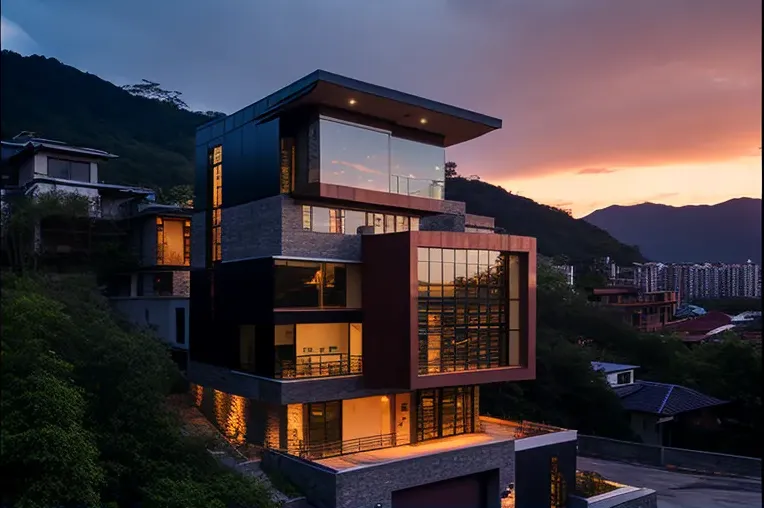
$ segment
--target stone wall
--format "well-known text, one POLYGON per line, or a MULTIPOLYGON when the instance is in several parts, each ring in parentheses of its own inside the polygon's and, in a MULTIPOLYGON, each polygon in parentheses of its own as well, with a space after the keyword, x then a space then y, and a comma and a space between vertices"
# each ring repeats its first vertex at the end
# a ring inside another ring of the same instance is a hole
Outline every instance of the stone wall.
POLYGON ((391 508, 392 492, 418 486, 459 477, 499 469, 499 482, 490 484, 495 492, 490 492, 488 496, 489 508, 497 507, 501 491, 514 480, 514 441, 505 441, 463 448, 456 450, 397 460, 377 465, 348 469, 337 473, 336 491, 337 499, 336 508, 374 508, 378 503, 383 508, 391 508))
MULTIPOLYGON (((317 508, 335 508, 336 486, 337 477, 334 471, 311 462, 279 452, 265 449, 262 456, 261 466, 264 471, 276 471, 287 479, 305 493, 310 503, 317 508)), ((360 504, 353 507, 361 508, 360 504)))
POLYGON ((463 215, 439 214, 434 216, 424 217, 420 220, 420 231, 436 231, 459 232, 465 232, 465 216, 463 215))
POLYGON ((302 221, 302 205, 295 203, 291 198, 285 198, 283 202, 282 215, 281 255, 288 256, 355 261, 361 261, 361 235, 355 234, 351 235, 334 233, 323 233, 303 230, 302 221))
POLYGON ((584 456, 632 462, 646 465, 672 467, 678 469, 715 474, 724 474, 760 478, 761 472, 761 459, 757 458, 651 445, 616 440, 598 437, 578 435, 579 455, 584 456))
POLYGON ((279 405, 294 403, 303 403, 381 395, 390 395, 393 391, 385 389, 369 389, 363 387, 363 379, 361 375, 297 380, 276 380, 234 371, 223 367, 191 361, 188 367, 188 377, 191 382, 204 386, 209 386, 224 392, 279 405))
POLYGON ((223 209, 222 214, 222 258, 223 262, 246 259, 275 256, 281 254, 282 246, 282 204, 286 197, 279 195, 223 209))

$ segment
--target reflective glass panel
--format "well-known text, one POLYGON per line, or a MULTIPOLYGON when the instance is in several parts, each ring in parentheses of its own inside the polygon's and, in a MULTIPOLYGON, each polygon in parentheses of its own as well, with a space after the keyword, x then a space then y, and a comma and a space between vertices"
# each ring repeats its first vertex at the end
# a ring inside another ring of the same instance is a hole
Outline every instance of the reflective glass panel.
POLYGON ((320 125, 320 181, 325 183, 384 192, 389 192, 389 169, 390 165, 389 156, 390 137, 388 133, 373 130, 321 118, 320 125))
POLYGON ((438 199, 444 199, 444 178, 445 152, 444 148, 398 138, 391 138, 391 192, 438 199))

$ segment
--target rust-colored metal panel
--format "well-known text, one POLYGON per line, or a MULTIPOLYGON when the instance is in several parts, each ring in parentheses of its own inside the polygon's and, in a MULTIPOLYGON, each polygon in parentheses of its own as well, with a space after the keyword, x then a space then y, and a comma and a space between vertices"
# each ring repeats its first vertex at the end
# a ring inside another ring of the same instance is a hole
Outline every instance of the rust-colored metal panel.
POLYGON ((429 231, 419 231, 382 235, 368 235, 363 238, 364 374, 370 387, 406 389, 411 390, 450 386, 469 385, 536 379, 536 296, 537 286, 536 273, 537 259, 535 238, 515 236, 429 231), (463 249, 482 249, 516 253, 522 256, 527 295, 521 308, 525 314, 521 352, 524 361, 518 366, 423 375, 418 374, 417 247, 433 247, 463 249))
POLYGON ((408 388, 409 372, 417 367, 411 364, 409 349, 412 312, 416 313, 414 295, 411 291, 412 267, 412 248, 410 237, 406 232, 382 235, 365 235, 362 239, 363 267, 362 272, 363 336, 363 362, 364 384, 370 388, 408 388))

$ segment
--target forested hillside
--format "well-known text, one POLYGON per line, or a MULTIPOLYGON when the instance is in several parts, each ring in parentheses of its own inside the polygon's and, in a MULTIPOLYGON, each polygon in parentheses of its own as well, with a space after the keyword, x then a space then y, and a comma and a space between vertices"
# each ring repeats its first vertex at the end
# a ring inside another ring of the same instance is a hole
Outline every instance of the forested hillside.
MULTIPOLYGON (((141 185, 167 189, 172 186, 192 184, 193 167, 193 143, 196 127, 208 120, 208 116, 179 108, 173 104, 136 96, 94 75, 81 72, 54 59, 37 56, 24 57, 13 52, 3 51, 0 95, 2 110, 2 139, 6 140, 22 131, 35 131, 39 136, 110 151, 121 158, 105 165, 100 177, 108 182, 141 185)), ((598 228, 552 208, 504 191, 500 188, 484 182, 456 179, 448 180, 447 198, 466 201, 468 212, 495 217, 496 223, 510 233, 538 237, 540 252, 548 256, 565 256, 572 262, 587 262, 594 258, 610 256, 621 263, 642 260, 637 250, 620 243, 598 228)))

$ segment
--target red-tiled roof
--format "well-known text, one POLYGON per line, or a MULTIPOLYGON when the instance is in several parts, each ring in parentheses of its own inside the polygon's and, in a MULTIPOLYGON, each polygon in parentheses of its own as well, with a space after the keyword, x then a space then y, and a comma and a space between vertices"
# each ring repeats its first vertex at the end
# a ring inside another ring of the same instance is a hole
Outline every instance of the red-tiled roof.
POLYGON ((666 326, 666 329, 677 332, 685 332, 694 335, 702 333, 706 333, 714 329, 731 323, 731 317, 721 312, 711 311, 704 315, 693 319, 684 320, 678 323, 671 323, 666 326))

